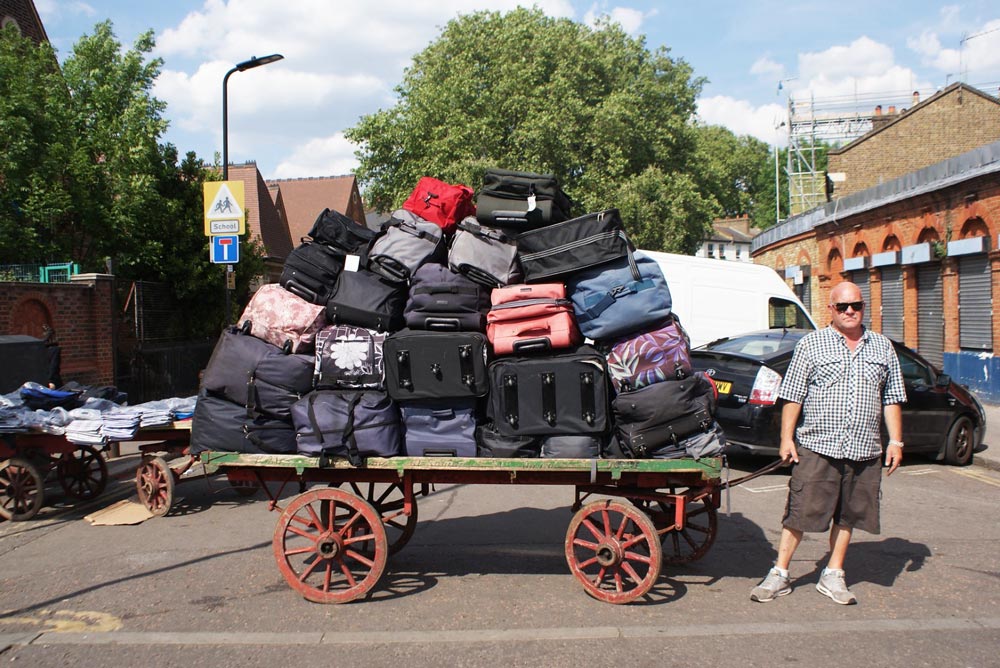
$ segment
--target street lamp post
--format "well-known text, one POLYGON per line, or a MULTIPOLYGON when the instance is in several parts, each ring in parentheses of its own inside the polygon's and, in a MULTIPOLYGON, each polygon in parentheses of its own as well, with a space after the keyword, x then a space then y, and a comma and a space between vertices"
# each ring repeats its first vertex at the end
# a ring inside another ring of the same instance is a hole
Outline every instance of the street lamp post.
MULTIPOLYGON (((259 58, 255 56, 250 59, 237 64, 224 75, 222 93, 222 181, 228 181, 228 95, 227 91, 229 78, 232 74, 276 62, 284 58, 282 54, 272 54, 259 58)), ((230 314, 230 297, 228 283, 229 274, 233 271, 231 264, 226 264, 225 299, 225 324, 228 325, 230 314)))

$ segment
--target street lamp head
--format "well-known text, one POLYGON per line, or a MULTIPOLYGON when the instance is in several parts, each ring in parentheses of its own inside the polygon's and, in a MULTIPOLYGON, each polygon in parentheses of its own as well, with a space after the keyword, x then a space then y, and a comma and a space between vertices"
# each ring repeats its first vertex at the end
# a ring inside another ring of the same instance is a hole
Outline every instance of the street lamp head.
POLYGON ((234 68, 240 72, 275 62, 284 58, 284 56, 280 54, 273 54, 258 58, 255 56, 248 60, 237 64, 234 68))

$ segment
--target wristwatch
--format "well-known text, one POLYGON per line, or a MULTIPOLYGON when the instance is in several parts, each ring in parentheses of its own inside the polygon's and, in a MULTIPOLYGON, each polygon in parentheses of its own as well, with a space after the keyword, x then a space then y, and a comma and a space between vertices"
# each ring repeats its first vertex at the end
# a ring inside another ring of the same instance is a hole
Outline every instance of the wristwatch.
POLYGON ((897 446, 902 449, 904 447, 904 443, 903 442, 898 440, 890 439, 888 442, 888 446, 897 446))

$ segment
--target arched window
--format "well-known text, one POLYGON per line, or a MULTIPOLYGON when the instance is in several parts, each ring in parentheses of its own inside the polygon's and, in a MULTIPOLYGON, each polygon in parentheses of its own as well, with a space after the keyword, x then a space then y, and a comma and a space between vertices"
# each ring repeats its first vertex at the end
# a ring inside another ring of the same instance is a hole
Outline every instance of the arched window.
POLYGON ((0 21, 0 29, 5 29, 12 24, 19 34, 22 34, 22 31, 17 21, 13 17, 9 16, 4 16, 0 21))

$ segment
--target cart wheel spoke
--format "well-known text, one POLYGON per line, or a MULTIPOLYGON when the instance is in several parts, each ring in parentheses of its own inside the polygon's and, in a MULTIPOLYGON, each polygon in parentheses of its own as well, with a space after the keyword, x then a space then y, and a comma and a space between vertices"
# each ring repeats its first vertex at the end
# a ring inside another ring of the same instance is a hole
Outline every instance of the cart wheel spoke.
POLYGON ((44 483, 41 473, 32 463, 20 457, 15 457, 0 463, 0 517, 13 521, 20 521, 32 519, 42 507, 44 496, 44 483))
POLYGON ((272 542, 274 555, 280 571, 290 586, 310 601, 324 603, 337 603, 351 601, 366 595, 376 584, 384 571, 388 550, 385 530, 380 516, 366 500, 336 488, 315 488, 297 496, 287 505, 277 523, 272 542), (367 546, 363 553, 356 549, 359 545, 367 546))
POLYGON ((348 484, 356 496, 364 499, 373 506, 382 518, 387 537, 389 548, 389 555, 394 554, 403 548, 411 538, 415 530, 418 519, 417 504, 415 499, 411 504, 410 512, 406 514, 405 505, 405 499, 402 485, 398 483, 368 483, 364 491, 357 483, 352 482, 348 484))
POLYGON ((137 492, 140 502, 155 516, 162 516, 167 514, 173 502, 175 481, 174 475, 166 461, 157 455, 152 457, 144 457, 136 473, 136 484, 137 492))
POLYGON ((107 465, 99 451, 89 445, 79 445, 75 451, 61 455, 56 461, 55 467, 58 480, 66 494, 81 500, 88 500, 96 497, 104 491, 108 478, 107 465))
POLYGON ((718 525, 717 510, 710 497, 686 504, 685 524, 682 530, 672 529, 663 535, 664 549, 664 563, 678 565, 695 561, 703 557, 711 547, 717 534, 718 525), (698 519, 692 523, 692 518, 698 519))
POLYGON ((578 510, 570 524, 565 541, 566 558, 571 571, 583 585, 588 594, 600 600, 613 603, 627 603, 647 594, 659 576, 662 559, 660 541, 653 524, 643 512, 634 506, 613 500, 591 502, 578 510))

